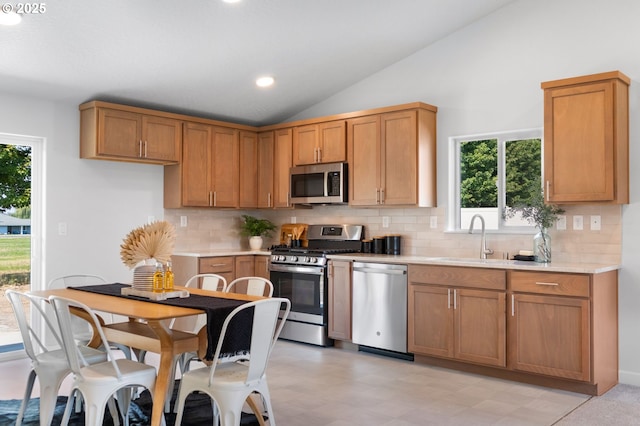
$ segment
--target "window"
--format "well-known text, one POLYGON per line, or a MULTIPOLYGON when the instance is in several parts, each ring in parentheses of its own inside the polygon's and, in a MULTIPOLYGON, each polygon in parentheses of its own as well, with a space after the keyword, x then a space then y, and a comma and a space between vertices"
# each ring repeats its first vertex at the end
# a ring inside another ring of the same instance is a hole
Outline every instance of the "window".
POLYGON ((449 230, 468 230, 471 217, 475 214, 480 214, 484 217, 487 230, 514 231, 524 231, 534 228, 518 215, 508 219, 503 218, 504 209, 514 205, 524 203, 528 200, 532 185, 542 185, 542 129, 536 129, 456 137, 450 138, 450 191, 449 230))

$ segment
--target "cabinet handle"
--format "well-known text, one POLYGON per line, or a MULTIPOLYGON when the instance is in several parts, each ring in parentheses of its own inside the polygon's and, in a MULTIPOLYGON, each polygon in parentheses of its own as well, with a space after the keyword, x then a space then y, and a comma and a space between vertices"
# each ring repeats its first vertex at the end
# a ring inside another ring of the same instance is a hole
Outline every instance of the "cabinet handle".
POLYGON ((321 148, 317 148, 318 155, 317 156, 317 162, 321 162, 322 160, 322 155, 321 148))
POLYGON ((512 294, 511 297, 511 316, 513 317, 515 315, 514 308, 514 294, 512 294))
POLYGON ((457 291, 455 288, 453 291, 453 298, 454 310, 458 309, 457 308, 457 291))
POLYGON ((144 157, 147 158, 147 142, 145 139, 144 144, 144 157))
POLYGON ((545 191, 546 201, 550 201, 550 182, 548 179, 546 182, 546 189, 545 191))
POLYGON ((269 192, 267 196, 268 200, 267 207, 271 207, 271 193, 269 192))
POLYGON ((213 192, 209 191, 209 206, 212 206, 212 193, 213 192))
POLYGON ((142 158, 142 140, 139 140, 139 157, 142 158))
POLYGON ((385 202, 385 195, 384 197, 385 192, 384 189, 380 189, 380 204, 384 204, 385 202))
POLYGON ((451 289, 447 289, 447 309, 450 309, 451 307, 451 289))
POLYGON ((215 267, 226 266, 226 264, 224 263, 210 263, 209 266, 211 267, 215 267))
POLYGON ((213 205, 214 207, 217 206, 217 193, 215 190, 213 193, 213 205))
POLYGON ((550 282, 536 282, 537 285, 552 286, 558 286, 559 284, 560 283, 550 282))

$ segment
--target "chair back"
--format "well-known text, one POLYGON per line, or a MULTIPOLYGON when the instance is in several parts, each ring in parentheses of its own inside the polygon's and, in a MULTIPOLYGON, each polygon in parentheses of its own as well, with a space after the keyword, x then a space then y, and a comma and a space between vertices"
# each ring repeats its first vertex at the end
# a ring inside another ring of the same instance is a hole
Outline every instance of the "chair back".
POLYGON ((226 292, 238 293, 242 292, 248 295, 272 297, 274 288, 272 282, 268 279, 261 277, 241 277, 232 281, 226 288, 226 292))
POLYGON ((229 323, 241 312, 248 309, 253 309, 253 320, 251 325, 250 360, 245 383, 249 384, 258 381, 264 376, 269 358, 274 345, 278 338, 290 310, 291 302, 285 298, 269 298, 244 304, 236 308, 228 315, 223 324, 220 336, 210 371, 209 385, 214 381, 215 371, 224 341, 227 337, 226 333, 229 323))
POLYGON ((64 350, 67 356, 71 371, 80 378, 83 378, 82 368, 89 364, 82 355, 78 348, 74 334, 72 322, 72 318, 77 316, 71 313, 71 308, 79 309, 83 311, 87 314, 92 325, 96 330, 102 341, 104 349, 107 354, 107 362, 111 362, 119 380, 122 376, 114 357, 108 341, 101 326, 100 320, 91 308, 84 304, 70 299, 52 295, 49 299, 54 308, 62 340, 64 350))
POLYGON ((70 287, 86 286, 90 285, 107 284, 106 279, 102 277, 97 275, 85 274, 76 274, 72 275, 67 275, 58 277, 53 279, 49 281, 48 288, 51 289, 56 289, 70 287))
POLYGON ((23 342, 25 351, 34 364, 39 364, 38 356, 54 349, 46 347, 44 340, 46 335, 47 339, 54 338, 58 346, 56 349, 62 348, 62 341, 59 334, 59 330, 56 324, 50 320, 42 305, 43 299, 13 290, 7 290, 5 294, 9 300, 13 309, 16 318, 23 342), (43 330, 39 333, 30 325, 38 323, 42 324, 43 330), (24 306, 28 306, 31 318, 30 319, 24 306))
POLYGON ((227 285, 227 280, 222 276, 217 274, 209 273, 203 273, 194 275, 186 282, 185 287, 198 288, 213 291, 220 291, 225 292, 227 285), (201 285, 199 286, 199 282, 201 285))

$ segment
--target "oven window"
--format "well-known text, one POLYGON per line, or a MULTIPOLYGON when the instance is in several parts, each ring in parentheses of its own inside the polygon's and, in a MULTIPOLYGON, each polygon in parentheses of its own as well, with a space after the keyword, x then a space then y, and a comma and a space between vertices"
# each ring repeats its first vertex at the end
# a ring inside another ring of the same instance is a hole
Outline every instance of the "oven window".
POLYGON ((311 173, 307 174, 295 174, 291 175, 291 197, 316 197, 324 195, 324 173, 311 173))
POLYGON ((323 315, 324 303, 324 298, 321 292, 321 286, 322 276, 318 275, 289 272, 272 271, 270 276, 271 280, 274 285, 274 296, 288 298, 291 302, 291 311, 319 315, 323 315))

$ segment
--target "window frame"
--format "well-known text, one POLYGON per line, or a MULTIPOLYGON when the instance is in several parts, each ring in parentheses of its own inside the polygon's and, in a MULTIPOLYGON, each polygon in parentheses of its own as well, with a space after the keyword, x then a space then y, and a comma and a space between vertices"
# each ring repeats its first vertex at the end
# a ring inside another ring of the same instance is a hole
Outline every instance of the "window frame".
MULTIPOLYGON (((525 129, 456 136, 448 137, 449 167, 448 203, 447 232, 469 232, 466 228, 461 227, 461 192, 460 178, 461 142, 466 142, 493 139, 497 139, 497 166, 498 176, 497 180, 498 196, 498 211, 502 212, 506 204, 506 195, 505 191, 506 172, 505 143, 508 141, 534 139, 540 139, 541 147, 541 182, 544 182, 544 147, 543 128, 531 128, 525 129)), ((486 229, 488 233, 534 234, 536 229, 534 225, 525 224, 521 226, 510 225, 506 226, 504 218, 499 213, 497 229, 486 229)))

